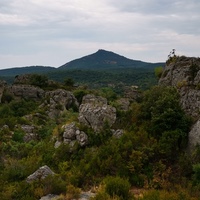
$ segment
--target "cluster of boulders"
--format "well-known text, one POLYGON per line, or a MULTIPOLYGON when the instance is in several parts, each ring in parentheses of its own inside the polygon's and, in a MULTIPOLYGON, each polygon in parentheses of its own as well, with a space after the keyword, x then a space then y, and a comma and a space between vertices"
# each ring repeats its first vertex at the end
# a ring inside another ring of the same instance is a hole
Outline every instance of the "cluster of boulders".
POLYGON ((175 56, 173 60, 171 62, 167 62, 159 82, 160 85, 171 86, 172 86, 176 87, 179 92, 180 96, 180 102, 182 107, 188 115, 193 117, 193 118, 196 122, 192 128, 189 134, 189 146, 188 144, 190 151, 196 144, 200 144, 200 58, 190 57, 180 56, 182 57, 175 56))

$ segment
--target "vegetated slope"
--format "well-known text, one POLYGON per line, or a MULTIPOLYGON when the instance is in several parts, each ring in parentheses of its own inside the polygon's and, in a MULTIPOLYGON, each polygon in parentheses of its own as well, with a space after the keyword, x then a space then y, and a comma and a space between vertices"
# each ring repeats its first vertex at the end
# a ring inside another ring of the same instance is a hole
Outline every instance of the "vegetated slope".
POLYGON ((139 67, 155 67, 155 65, 160 65, 164 63, 150 63, 137 60, 133 60, 117 54, 110 51, 102 50, 103 49, 99 50, 95 53, 92 54, 72 61, 65 64, 58 68, 61 69, 105 69, 112 68, 139 67))
POLYGON ((26 67, 22 67, 16 68, 18 67, 13 68, 0 70, 0 76, 14 76, 23 74, 32 73, 46 73, 50 71, 56 70, 56 68, 47 66, 28 66, 26 67))

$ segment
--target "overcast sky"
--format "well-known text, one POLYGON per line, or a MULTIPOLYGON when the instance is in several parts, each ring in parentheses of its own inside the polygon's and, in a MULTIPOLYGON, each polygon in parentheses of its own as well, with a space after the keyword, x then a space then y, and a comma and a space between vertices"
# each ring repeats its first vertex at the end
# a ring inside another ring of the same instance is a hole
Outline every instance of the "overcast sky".
POLYGON ((95 52, 99 49, 103 49, 114 52, 132 59, 150 62, 165 62, 170 51, 174 48, 177 55, 195 56, 200 58, 200 0, 0 0, 0 69, 14 67, 18 67, 36 65, 52 66, 57 67, 72 60, 95 52))

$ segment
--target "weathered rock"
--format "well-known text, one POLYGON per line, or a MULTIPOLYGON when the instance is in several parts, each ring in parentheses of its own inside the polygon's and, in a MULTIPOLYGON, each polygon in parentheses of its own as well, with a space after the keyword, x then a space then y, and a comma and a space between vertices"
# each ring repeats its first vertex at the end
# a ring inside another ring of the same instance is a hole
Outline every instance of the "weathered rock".
POLYGON ((63 131, 64 129, 63 135, 63 139, 64 143, 66 143, 70 145, 72 147, 73 147, 76 141, 82 146, 86 146, 88 143, 88 138, 87 134, 85 134, 82 130, 81 132, 77 126, 76 126, 74 122, 70 123, 72 124, 69 124, 62 126, 63 131))
POLYGON ((32 181, 44 179, 48 176, 50 175, 54 175, 55 173, 46 165, 39 168, 39 169, 32 174, 27 177, 26 181, 29 183, 34 182, 32 181))
POLYGON ((126 88, 125 86, 124 92, 124 96, 125 98, 130 100, 131 101, 137 101, 137 100, 141 95, 141 94, 138 89, 138 86, 127 86, 126 88))
POLYGON ((116 118, 116 109, 113 107, 109 105, 107 105, 107 101, 105 98, 101 97, 97 97, 93 95, 87 95, 83 97, 82 103, 79 108, 79 116, 78 118, 80 123, 82 123, 87 126, 92 128, 95 132, 97 132, 101 131, 106 121, 111 127, 114 122, 115 122, 116 118))
POLYGON ((189 134, 188 143, 189 152, 190 151, 192 151, 197 144, 200 145, 200 118, 193 126, 189 134))
POLYGON ((58 90, 47 92, 46 91, 45 97, 50 100, 41 105, 42 107, 46 106, 48 109, 47 113, 50 118, 55 118, 61 115, 62 112, 71 108, 76 107, 78 108, 78 103, 76 99, 72 93, 63 89, 56 89, 58 90))
POLYGON ((200 58, 188 57, 182 56, 180 57, 175 57, 171 60, 173 61, 168 61, 165 67, 159 82, 160 85, 170 86, 174 86, 178 91, 180 95, 180 102, 182 107, 187 114, 193 117, 197 121, 193 126, 190 132, 189 133, 189 142, 188 147, 190 152, 193 149, 196 144, 200 144, 200 89, 200 58))
POLYGON ((24 138, 24 142, 30 142, 32 140, 37 140, 36 127, 32 125, 22 125, 21 128, 25 133, 23 140, 24 138))
POLYGON ((14 83, 15 84, 24 84, 22 85, 28 84, 29 85, 31 81, 31 79, 33 76, 33 74, 21 74, 23 75, 19 75, 15 76, 14 83))
POLYGON ((124 134, 124 131, 121 129, 119 129, 115 130, 113 129, 111 130, 114 137, 119 138, 124 134))
POLYGON ((181 104, 184 110, 190 115, 194 117, 200 117, 199 109, 200 105, 200 58, 189 57, 181 56, 182 57, 177 57, 173 62, 169 62, 165 67, 159 82, 160 85, 171 86, 173 86, 177 88, 180 94, 181 102, 181 104))
POLYGON ((6 88, 7 92, 13 96, 15 97, 13 98, 20 99, 24 99, 37 101, 41 100, 44 96, 45 94, 44 90, 38 87, 37 87, 30 85, 11 85, 13 86, 9 86, 6 88))

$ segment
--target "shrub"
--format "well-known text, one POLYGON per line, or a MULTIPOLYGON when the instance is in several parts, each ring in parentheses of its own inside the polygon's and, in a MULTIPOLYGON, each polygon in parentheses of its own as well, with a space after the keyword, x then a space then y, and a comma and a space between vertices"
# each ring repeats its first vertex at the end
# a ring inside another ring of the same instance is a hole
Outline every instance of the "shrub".
POLYGON ((128 180, 126 179, 125 179, 118 177, 107 177, 105 180, 105 189, 106 193, 107 193, 112 197, 117 196, 121 198, 119 199, 126 200, 128 199, 130 194, 129 192, 130 188, 130 184, 128 180))
POLYGON ((193 184, 196 185, 200 185, 200 163, 193 165, 193 169, 194 173, 193 178, 193 184))

